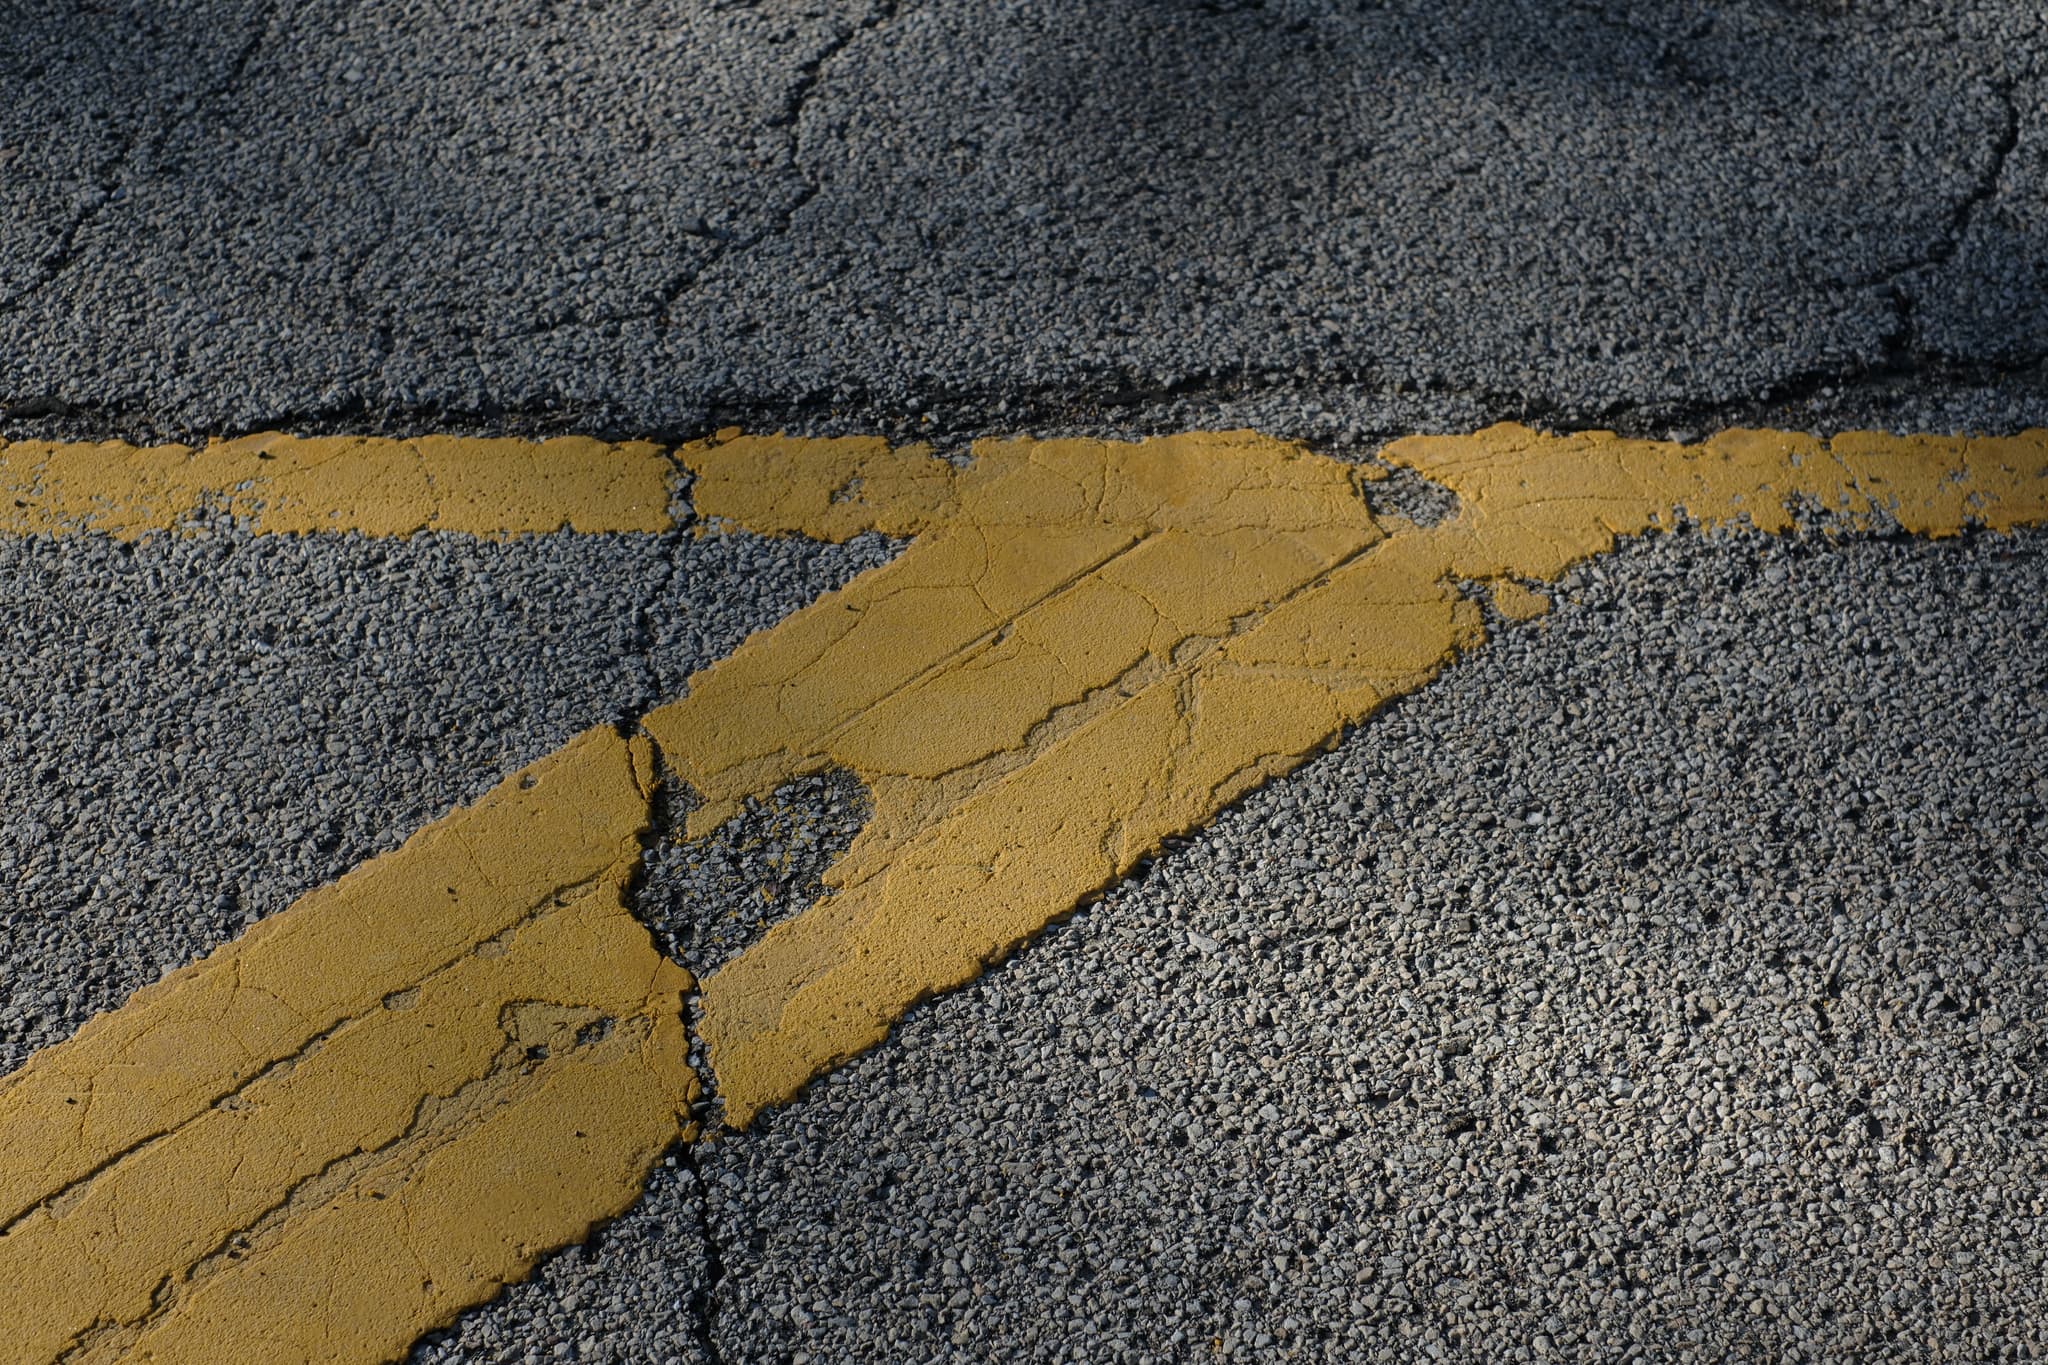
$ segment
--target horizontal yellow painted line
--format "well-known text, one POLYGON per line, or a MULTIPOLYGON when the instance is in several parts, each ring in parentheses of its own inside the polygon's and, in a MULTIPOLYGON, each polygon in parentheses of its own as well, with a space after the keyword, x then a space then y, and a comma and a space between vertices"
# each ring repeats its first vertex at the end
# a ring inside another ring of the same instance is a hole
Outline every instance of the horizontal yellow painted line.
POLYGON ((0 533, 58 535, 97 532, 128 540, 152 531, 176 531, 207 510, 226 513, 258 533, 354 532, 378 537, 437 531, 492 537, 551 532, 659 532, 672 526, 668 503, 676 467, 662 447, 647 443, 608 443, 580 436, 537 441, 441 436, 404 440, 358 436, 299 438, 271 433, 208 443, 204 446, 26 442, 0 444, 0 533))

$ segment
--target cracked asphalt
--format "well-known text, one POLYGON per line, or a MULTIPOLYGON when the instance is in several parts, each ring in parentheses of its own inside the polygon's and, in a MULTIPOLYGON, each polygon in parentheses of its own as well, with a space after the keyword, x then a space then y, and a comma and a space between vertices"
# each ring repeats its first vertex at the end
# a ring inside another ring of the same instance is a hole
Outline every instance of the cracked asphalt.
MULTIPOLYGON (((1356 459, 1393 436, 1511 420, 1692 438, 1726 425, 2008 431, 2048 423, 2048 22, 2032 3, 1523 3, 649 4, 0 1, 0 437, 171 439, 256 431, 505 432, 690 440, 722 426, 920 436, 956 452, 977 435, 1253 427, 1356 459)), ((1681 530, 1572 571, 1550 620, 1521 624, 1218 822, 749 1132, 679 1149, 627 1216, 417 1349, 415 1361, 2033 1359, 2048 1353, 2047 936, 2048 542, 2039 531, 1930 543, 1812 528, 1785 539, 1681 530)), ((642 712, 746 637, 898 549, 726 535, 259 537, 220 521, 193 537, 0 539, 0 1070, 593 725, 642 712)), ((866 813, 857 785, 808 779, 749 811, 703 854, 654 840, 637 909, 686 963, 713 965, 809 898, 866 813)), ((1442 490, 1399 480, 1373 496, 1430 520, 1442 490)))
POLYGON ((2013 3, 1365 5, 1290 3, 893 4, 199 3, 177 6, 15 0, 0 74, 11 96, 0 118, 0 403, 18 425, 45 413, 94 433, 196 435, 273 425, 470 419, 652 434, 847 412, 894 424, 988 425, 1130 409, 1143 398, 1292 391, 1379 431, 1486 415, 1636 420, 1791 403, 1833 414, 1960 385, 2040 392, 2045 355, 2043 16, 2013 3))

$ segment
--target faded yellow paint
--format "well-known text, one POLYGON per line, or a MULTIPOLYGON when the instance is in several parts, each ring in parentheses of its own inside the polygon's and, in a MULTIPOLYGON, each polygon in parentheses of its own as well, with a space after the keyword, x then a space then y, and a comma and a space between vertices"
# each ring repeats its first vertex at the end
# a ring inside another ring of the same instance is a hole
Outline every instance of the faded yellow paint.
POLYGON ((644 443, 613 444, 576 436, 537 441, 437 436, 408 440, 362 437, 298 438, 271 433, 192 446, 0 442, 0 534, 99 532, 128 540, 151 531, 176 530, 207 509, 223 510, 259 533, 358 532, 379 537, 441 531, 493 537, 567 529, 582 532, 666 530, 673 467, 662 448, 644 443))
MULTIPOLYGON (((631 1201, 698 1095, 679 1009, 691 979, 661 956, 621 901, 648 822, 656 753, 697 792, 693 837, 795 776, 846 767, 872 788, 876 813, 809 910, 771 931, 704 984, 703 1034, 735 1125, 873 1043, 917 1000, 959 984, 1232 800, 1297 764, 1485 638, 1477 588, 1510 620, 1546 611, 1541 585, 1622 538, 1690 521, 1787 531, 1807 504, 1845 523, 1948 536, 1973 523, 2000 531, 2048 520, 2048 432, 1979 440, 1727 431, 1695 447, 1499 426, 1468 436, 1407 438, 1382 453, 1457 493, 1458 514, 1430 528, 1370 516, 1359 470, 1250 433, 1193 434, 1136 443, 983 441, 963 467, 874 440, 716 439, 683 449, 701 514, 765 532, 841 539, 870 530, 913 539, 902 555, 755 637, 646 719, 642 740, 594 730, 497 789, 36 1056, 0 1089, 0 1361, 385 1360, 631 1201)), ((5 447, 0 467, 27 495, 3 529, 141 534, 213 502, 265 530, 616 529, 667 491, 668 460, 650 448, 627 497, 614 447, 553 443, 569 460, 519 486, 603 479, 518 498, 459 445, 264 439, 183 452, 5 447), (128 482, 92 482, 125 459, 128 482), (352 470, 348 450, 383 450, 352 470)))
POLYGON ((536 1259, 629 1206, 654 1161, 684 1133, 697 1091, 680 1009, 691 978, 661 955, 621 900, 649 818, 652 753, 600 729, 506 781, 481 801, 423 829, 398 851, 367 863, 39 1054, 0 1085, 0 1361, 363 1361, 401 1358, 414 1339, 526 1274, 536 1259))
POLYGON ((1505 424, 1470 436, 1407 438, 1383 453, 1460 494, 1459 514, 1432 528, 1377 526, 1346 466, 1249 433, 1197 434, 1139 442, 981 442, 965 469, 874 441, 809 442, 715 439, 681 452, 695 474, 698 511, 760 531, 840 538, 873 528, 916 537, 904 555, 813 604, 692 679, 688 697, 645 718, 667 761, 702 797, 688 830, 711 830, 746 799, 801 775, 845 767, 873 789, 875 817, 826 879, 826 898, 775 929, 704 983, 702 1027, 729 1121, 739 1124, 875 1042, 915 1001, 956 986, 1244 792, 1299 764, 1393 697, 1419 688, 1486 632, 1461 583, 1486 582, 1504 617, 1527 620, 1550 605, 1530 587, 1629 537, 1678 521, 1786 531, 1803 503, 1861 527, 1887 520, 1929 536, 2038 522, 2048 510, 2048 435, 1978 440, 1728 431, 1696 447, 1588 433, 1560 438, 1505 424))

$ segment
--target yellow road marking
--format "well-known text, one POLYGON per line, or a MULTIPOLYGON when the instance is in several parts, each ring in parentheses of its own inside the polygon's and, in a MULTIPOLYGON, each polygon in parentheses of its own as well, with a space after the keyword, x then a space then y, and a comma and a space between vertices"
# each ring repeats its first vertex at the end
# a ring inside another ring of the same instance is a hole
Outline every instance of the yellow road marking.
MULTIPOLYGON (((904 554, 756 636, 645 720, 643 739, 592 731, 494 791, 46 1050, 0 1084, 0 1323, 18 1324, 0 1360, 383 1360, 629 1203, 696 1096, 679 1009, 690 978, 660 956, 620 899, 638 858, 657 752, 702 798, 688 825, 699 838, 752 796, 804 774, 845 766, 874 790, 875 814, 813 907, 769 933, 703 984, 703 1028, 729 1119, 737 1125, 883 1036, 915 1001, 960 983, 1242 793, 1302 762, 1389 699, 1422 686, 1486 630, 1463 585, 1485 584, 1503 616, 1525 620, 1548 606, 1537 585, 1616 542, 1678 520, 1788 530, 1800 503, 1933 536, 2048 521, 2048 432, 1981 440, 1728 431, 1692 447, 1499 426, 1467 437, 1408 438, 1382 454, 1456 491, 1459 513, 1430 529, 1372 518, 1357 484, 1373 475, 1246 432, 1141 441, 983 442, 966 468, 880 442, 721 438, 684 449, 699 513, 771 533, 843 538, 871 528, 914 539, 904 554)), ((609 492, 573 517, 571 489, 522 523, 484 496, 370 516, 334 470, 317 497, 275 485, 143 479, 129 498, 65 493, 65 447, 32 460, 51 520, 13 528, 137 534, 211 498, 270 529, 451 527, 452 507, 494 507, 460 526, 483 534, 624 520, 609 492)), ((647 447, 638 499, 667 496, 668 458, 647 447)))
POLYGON ((416 1337, 527 1274, 535 1259, 630 1205, 654 1160, 682 1133, 696 1091, 680 1009, 691 978, 661 955, 621 900, 648 820, 651 754, 605 730, 588 733, 471 806, 425 828, 398 851, 365 864, 35 1056, 0 1088, 0 1361, 378 1360, 399 1357, 416 1337))
POLYGON ((645 443, 610 444, 578 436, 532 441, 434 436, 409 441, 364 437, 294 438, 272 433, 192 446, 0 442, 0 534, 101 532, 128 540, 150 531, 175 530, 204 509, 217 508, 245 521, 257 533, 355 532, 386 537, 431 530, 490 536, 551 532, 660 531, 671 527, 668 503, 673 467, 660 447, 645 443))
POLYGON ((1546 614, 1552 606, 1551 598, 1510 579, 1499 579, 1490 584, 1491 597, 1498 611, 1507 619, 1517 621, 1531 620, 1546 614))
POLYGON ((1944 536, 1972 521, 2005 530, 2048 513, 2048 433, 1972 441, 1851 434, 1826 442, 1787 433, 1728 431, 1694 447, 1593 434, 1551 438, 1511 424, 1464 437, 1409 437, 1383 453, 1460 494, 1459 514, 1434 528, 1380 529, 1344 465, 1250 433, 1192 435, 1141 442, 982 442, 965 470, 873 442, 783 444, 724 439, 685 449, 700 512, 758 530, 840 538, 871 526, 917 536, 901 557, 816 602, 692 679, 688 696, 644 718, 667 761, 704 799, 689 828, 701 835, 753 795, 805 774, 849 768, 874 792, 874 819, 826 878, 828 896, 778 927, 704 982, 702 1031, 729 1121, 739 1125, 875 1042, 917 1000, 956 986, 1248 790, 1300 764, 1391 698, 1418 689, 1486 632, 1460 581, 1488 582, 1504 616, 1526 619, 1547 604, 1526 586, 1685 514, 1709 527, 1740 519, 1782 533, 1807 501, 1863 526, 1888 515, 1909 531, 1944 536))

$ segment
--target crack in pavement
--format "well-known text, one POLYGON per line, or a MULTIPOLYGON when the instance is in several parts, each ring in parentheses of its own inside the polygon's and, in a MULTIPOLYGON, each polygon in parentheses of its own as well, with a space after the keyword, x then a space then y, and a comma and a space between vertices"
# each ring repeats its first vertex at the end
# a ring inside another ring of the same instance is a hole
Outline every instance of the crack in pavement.
POLYGON ((787 129, 786 146, 790 167, 798 173, 801 183, 787 201, 770 209, 766 222, 745 233, 707 226, 688 235, 707 238, 710 244, 702 260, 672 275, 649 295, 643 307, 588 314, 571 313, 490 337, 494 344, 551 334, 568 328, 596 328, 649 320, 665 328, 674 325, 673 308, 726 258, 749 250, 770 238, 788 231, 797 213, 821 192, 822 184, 804 171, 801 118, 828 65, 858 39, 891 23, 898 14, 898 0, 878 0, 865 15, 823 46, 819 54, 797 67, 780 111, 766 120, 766 128, 787 129))
MULTIPOLYGON (((1924 278, 1955 259, 1979 211, 1997 196, 2007 165, 2018 144, 2022 119, 2015 95, 2017 84, 2009 80, 1991 85, 2002 109, 2001 126, 1991 145, 1984 169, 1951 211, 1946 227, 1924 253, 1904 262, 1847 282, 1851 288, 1881 287, 1895 318, 1892 326, 1879 338, 1879 357, 1872 372, 1904 377, 1944 358, 1921 344, 1917 312, 1920 299, 1910 286, 1914 276, 1924 278)), ((2048 359, 2048 350, 2002 367, 2007 373, 2030 369, 2048 359)))
POLYGON ((688 1308, 696 1342, 705 1359, 713 1365, 723 1365, 724 1355, 717 1339, 718 1293, 726 1278, 725 1260, 712 1210, 711 1190, 693 1143, 682 1143, 678 1149, 679 1160, 691 1177, 699 1210, 698 1227, 706 1261, 703 1281, 694 1291, 688 1308))
POLYGON ((665 327, 673 325, 673 306, 728 256, 751 249, 767 239, 790 230, 797 214, 823 190, 819 180, 805 171, 802 117, 828 66, 859 39, 882 28, 897 17, 899 0, 877 0, 863 17, 798 70, 780 113, 768 126, 788 129, 787 148, 791 167, 800 175, 801 185, 788 202, 775 210, 769 221, 746 237, 722 240, 717 248, 697 269, 675 279, 662 291, 659 306, 648 315, 665 327))
POLYGON ((138 147, 146 146, 152 158, 201 110, 235 86, 242 78, 279 18, 284 0, 268 0, 223 78, 191 98, 190 104, 161 125, 153 135, 138 131, 95 169, 95 193, 64 228, 55 247, 39 262, 35 279, 0 301, 0 315, 17 312, 26 302, 61 278, 87 253, 78 240, 117 198, 123 188, 116 181, 132 160, 138 147))
POLYGON ((1997 195, 2005 170, 2018 142, 2021 128, 2021 116, 2016 97, 2017 82, 2006 80, 1989 85, 2001 109, 1998 130, 1989 147, 1983 169, 1955 203, 1944 227, 1923 252, 1902 262, 1840 282, 1850 288, 1865 288, 1895 285, 1905 277, 1949 263, 1957 253, 1978 211, 1997 195))

